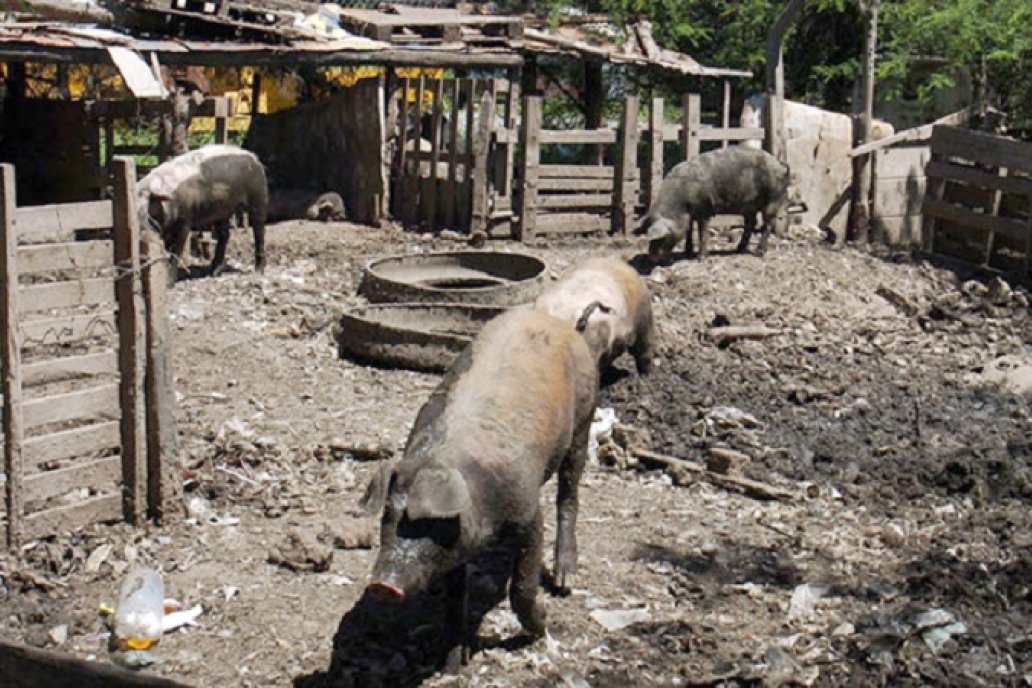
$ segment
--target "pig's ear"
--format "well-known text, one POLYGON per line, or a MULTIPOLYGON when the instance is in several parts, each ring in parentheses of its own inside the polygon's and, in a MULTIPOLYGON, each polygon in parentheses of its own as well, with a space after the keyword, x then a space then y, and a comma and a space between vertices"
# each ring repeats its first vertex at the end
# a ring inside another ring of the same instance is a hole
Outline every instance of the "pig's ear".
POLYGON ((461 473, 453 468, 433 468, 420 470, 409 489, 406 505, 406 513, 409 519, 438 519, 456 517, 471 505, 471 499, 467 483, 461 473))
POLYGON ((359 501, 359 505, 365 515, 369 517, 375 516, 382 512, 395 468, 392 464, 383 464, 381 468, 373 477, 368 484, 365 492, 359 501))

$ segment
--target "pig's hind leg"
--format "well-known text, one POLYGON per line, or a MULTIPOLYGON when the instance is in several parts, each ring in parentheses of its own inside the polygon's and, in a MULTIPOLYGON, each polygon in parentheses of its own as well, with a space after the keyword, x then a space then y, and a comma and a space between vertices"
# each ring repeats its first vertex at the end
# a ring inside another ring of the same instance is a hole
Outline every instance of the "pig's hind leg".
POLYGON ((545 634, 545 612, 538 600, 537 595, 541 572, 543 547, 543 516, 539 506, 532 520, 519 528, 516 537, 512 575, 509 592, 511 605, 525 631, 536 638, 545 634))
POLYGON ((557 510, 557 530, 555 548, 555 585, 561 590, 566 589, 568 577, 576 574, 578 554, 576 536, 576 523, 578 512, 578 490, 585 463, 592 415, 588 415, 587 419, 575 431, 571 447, 558 471, 557 510))

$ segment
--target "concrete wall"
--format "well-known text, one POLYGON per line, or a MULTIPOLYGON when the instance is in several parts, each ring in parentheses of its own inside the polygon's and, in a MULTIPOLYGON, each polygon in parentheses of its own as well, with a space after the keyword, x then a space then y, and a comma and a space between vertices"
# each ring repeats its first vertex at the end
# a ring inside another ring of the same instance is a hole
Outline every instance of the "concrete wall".
MULTIPOLYGON (((850 204, 853 169, 852 160, 848 155, 853 146, 853 118, 848 115, 832 112, 801 103, 786 100, 784 104, 787 155, 793 178, 793 187, 807 203, 808 211, 802 215, 801 222, 833 232, 836 237, 841 237, 846 230, 850 204)), ((744 106, 740 122, 743 127, 763 127, 763 95, 749 97, 744 106)), ((895 132, 892 126, 884 121, 875 124, 875 138, 882 138, 895 132)))
POLYGON ((345 201, 348 219, 377 226, 384 217, 386 186, 383 172, 385 131, 380 80, 366 79, 325 101, 308 103, 270 115, 255 115, 244 146, 258 155, 267 169, 270 187, 302 188, 320 191, 337 191, 345 201))

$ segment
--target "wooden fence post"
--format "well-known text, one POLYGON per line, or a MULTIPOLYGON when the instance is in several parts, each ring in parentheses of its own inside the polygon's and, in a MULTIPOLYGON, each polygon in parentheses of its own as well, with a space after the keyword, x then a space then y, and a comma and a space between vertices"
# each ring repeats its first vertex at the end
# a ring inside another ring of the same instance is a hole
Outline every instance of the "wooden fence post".
POLYGON ((649 172, 647 181, 649 207, 657 200, 663 177, 664 169, 664 98, 652 98, 650 102, 648 155, 649 159, 649 172))
POLYGON ((700 144, 699 131, 701 127, 701 99, 700 94, 688 93, 683 95, 683 121, 681 134, 683 155, 685 160, 690 160, 698 156, 700 152, 700 144))
MULTIPOLYGON (((723 82, 722 122, 722 126, 725 130, 730 128, 731 102, 731 85, 730 80, 726 79, 723 82)), ((730 142, 725 138, 721 143, 721 148, 726 148, 730 142)))
POLYGON ((470 227, 470 234, 487 232, 490 212, 488 188, 489 171, 488 167, 491 138, 495 116, 496 98, 495 81, 491 80, 481 97, 480 110, 474 142, 474 156, 472 175, 472 213, 470 227))
POLYGON ((431 144, 429 186, 425 207, 427 225, 430 232, 437 229, 437 213, 438 209, 437 198, 441 185, 438 179, 437 170, 440 159, 440 150, 442 143, 440 132, 443 113, 443 79, 438 79, 433 82, 433 107, 431 113, 431 121, 430 144, 431 144))
POLYGON ((0 370, 2 374, 4 454, 4 468, 6 479, 7 526, 4 538, 9 549, 19 545, 22 516, 21 492, 23 431, 21 397, 20 335, 18 317, 17 230, 16 219, 15 170, 11 164, 1 164, 0 169, 0 229, 3 247, 0 251, 0 279, 3 287, 0 292, 0 370))
POLYGON ((633 223, 636 203, 636 190, 635 178, 637 171, 637 151, 639 138, 638 119, 640 104, 638 96, 631 95, 625 98, 618 135, 618 146, 619 152, 614 171, 614 184, 612 222, 611 232, 627 234, 633 223))
MULTIPOLYGON (((414 164, 409 166, 414 169, 410 175, 407 169, 403 173, 403 178, 408 182, 406 191, 400 200, 403 204, 402 213, 404 225, 411 226, 417 222, 422 209, 424 196, 421 171, 423 159, 422 146, 422 126, 423 102, 426 80, 424 76, 420 76, 417 81, 416 94, 416 101, 414 105, 414 127, 413 148, 410 154, 414 164)), ((403 132, 407 127, 407 122, 402 122, 403 132)))
POLYGON ((461 84, 461 90, 464 102, 466 127, 464 149, 464 179, 460 198, 457 222, 465 229, 469 228, 472 222, 471 215, 473 183, 472 179, 474 160, 473 156, 474 146, 474 135, 476 128, 475 112, 476 92, 476 81, 471 78, 463 78, 461 84))
POLYGON ((146 504, 146 441, 144 424, 143 385, 144 346, 146 331, 143 316, 143 301, 140 286, 139 231, 135 209, 135 165, 132 159, 118 157, 112 163, 113 205, 113 233, 116 274, 116 295, 118 310, 120 391, 122 464, 123 482, 123 511, 127 522, 138 524, 143 520, 146 504))
POLYGON ((521 179, 520 218, 517 240, 526 241, 533 239, 536 233, 538 193, 538 180, 540 149, 540 132, 543 120, 541 96, 524 96, 523 109, 523 119, 520 136, 521 147, 523 154, 521 179))
POLYGON ((448 172, 447 181, 442 195, 443 209, 443 222, 445 227, 456 230, 456 204, 458 196, 457 191, 457 169, 459 160, 458 131, 460 84, 458 78, 450 80, 451 86, 449 90, 451 98, 450 119, 449 118, 448 172))
POLYGON ((214 99, 214 110, 215 130, 214 128, 215 143, 220 144, 228 144, 228 129, 229 103, 227 98, 223 96, 214 99))
POLYGON ((171 350, 172 338, 168 314, 165 249, 160 237, 150 232, 142 232, 142 239, 144 266, 142 271, 146 311, 146 358, 145 391, 147 444, 147 477, 148 515, 153 518, 162 519, 175 513, 180 502, 182 483, 178 458, 178 443, 175 413, 174 381, 171 350))

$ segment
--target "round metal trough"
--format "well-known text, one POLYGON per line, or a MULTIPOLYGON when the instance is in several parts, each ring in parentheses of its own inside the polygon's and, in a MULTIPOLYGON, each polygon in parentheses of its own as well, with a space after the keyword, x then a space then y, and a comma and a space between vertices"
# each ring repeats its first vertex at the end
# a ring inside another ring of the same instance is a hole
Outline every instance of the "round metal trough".
POLYGON ((349 309, 341 317, 338 344, 341 358, 349 358, 357 362, 385 367, 402 368, 433 372, 444 372, 487 321, 503 312, 506 308, 484 305, 440 303, 402 303, 366 306, 349 309))
POLYGON ((488 251, 469 251, 390 256, 372 261, 367 265, 358 292, 374 303, 403 302, 487 304, 502 306, 512 306, 532 301, 541 291, 548 265, 542 260, 526 254, 488 251))

